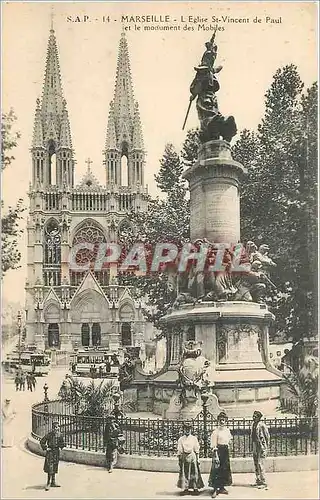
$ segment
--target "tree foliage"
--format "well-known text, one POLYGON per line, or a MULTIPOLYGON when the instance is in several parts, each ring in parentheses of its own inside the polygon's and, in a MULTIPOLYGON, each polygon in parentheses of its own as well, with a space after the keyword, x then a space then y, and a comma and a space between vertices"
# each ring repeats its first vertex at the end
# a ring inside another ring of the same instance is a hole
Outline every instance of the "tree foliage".
MULTIPOLYGON (((302 368, 297 371, 295 371, 289 367, 286 368, 291 371, 283 376, 286 381, 288 390, 298 404, 296 406, 292 405, 292 410, 296 412, 298 415, 302 415, 308 417, 313 417, 317 416, 318 404, 318 384, 319 362, 318 358, 311 356, 307 356, 304 361, 302 368)), ((285 405, 282 409, 286 410, 285 405)))
POLYGON ((242 185, 241 200, 241 229, 242 241, 253 240, 257 244, 268 243, 271 249, 273 259, 278 263, 273 273, 273 279, 278 287, 278 293, 270 304, 276 316, 276 329, 282 331, 295 339, 314 334, 316 322, 316 269, 317 258, 316 225, 317 217, 316 213, 317 145, 317 83, 303 94, 303 84, 294 65, 288 65, 276 72, 271 87, 267 92, 265 114, 256 132, 243 131, 233 150, 234 158, 244 164, 248 171, 247 176, 242 185))
MULTIPOLYGON (((2 215, 1 222, 2 254, 2 271, 3 275, 10 269, 15 269, 19 267, 21 256, 18 245, 18 240, 20 235, 23 231, 19 228, 19 222, 22 218, 21 214, 25 209, 23 206, 23 200, 19 199, 16 206, 8 208, 7 212, 2 215)), ((1 133, 2 142, 1 146, 2 164, 2 170, 10 166, 15 158, 12 153, 12 150, 17 146, 17 142, 20 137, 20 133, 14 129, 17 118, 12 108, 10 111, 2 114, 1 133)), ((4 205, 3 200, 1 200, 2 211, 4 205)))
POLYGON ((86 416, 103 416, 106 412, 111 411, 113 398, 112 397, 117 391, 113 381, 111 380, 104 380, 100 381, 96 384, 94 380, 91 379, 89 383, 85 384, 82 380, 71 377, 68 377, 62 384, 59 391, 59 398, 72 408, 75 414, 80 414, 86 416))
POLYGON ((2 141, 1 150, 1 159, 2 169, 4 169, 11 164, 15 157, 11 153, 12 151, 17 145, 18 140, 21 136, 20 132, 13 130, 17 119, 13 109, 11 108, 9 112, 2 114, 1 131, 1 137, 2 141))

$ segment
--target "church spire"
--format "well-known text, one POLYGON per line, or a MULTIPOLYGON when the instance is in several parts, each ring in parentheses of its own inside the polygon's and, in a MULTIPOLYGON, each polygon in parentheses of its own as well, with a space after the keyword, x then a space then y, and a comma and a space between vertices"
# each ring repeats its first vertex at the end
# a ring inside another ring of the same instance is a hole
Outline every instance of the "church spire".
POLYGON ((117 63, 115 87, 113 100, 110 104, 106 137, 105 152, 106 157, 105 161, 107 172, 107 184, 122 184, 128 178, 128 185, 142 184, 143 178, 144 155, 142 130, 138 105, 134 98, 133 86, 131 72, 127 39, 123 31, 120 39, 117 63), (127 172, 124 172, 121 166, 123 155, 127 158, 126 168, 127 172))
POLYGON ((48 42, 46 62, 42 99, 42 115, 48 119, 52 113, 56 119, 61 117, 63 109, 63 94, 61 81, 60 68, 56 39, 54 30, 51 28, 48 42))
POLYGON ((119 49, 117 65, 116 78, 114 97, 114 111, 119 120, 117 133, 121 133, 121 129, 120 127, 125 121, 132 120, 134 112, 134 101, 132 81, 127 40, 124 32, 122 31, 119 45, 119 49))
POLYGON ((53 18, 51 18, 51 27, 48 41, 42 97, 41 101, 37 99, 37 105, 35 115, 34 130, 32 146, 33 164, 33 176, 34 184, 37 179, 42 186, 48 186, 55 185, 61 187, 66 181, 69 185, 73 185, 74 162, 69 119, 66 106, 66 101, 64 100, 62 87, 57 43, 53 26, 53 18))

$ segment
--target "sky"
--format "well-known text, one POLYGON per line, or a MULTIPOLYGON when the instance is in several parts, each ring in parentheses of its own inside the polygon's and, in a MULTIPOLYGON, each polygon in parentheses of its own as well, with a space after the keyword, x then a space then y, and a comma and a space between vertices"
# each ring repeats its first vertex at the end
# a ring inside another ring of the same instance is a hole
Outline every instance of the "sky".
MULTIPOLYGON (((297 65, 300 76, 307 88, 317 79, 318 71, 317 36, 317 2, 153 2, 2 2, 2 110, 6 113, 12 106, 18 118, 17 127, 21 134, 13 165, 4 172, 2 180, 2 196, 5 206, 15 203, 21 197, 28 206, 27 190, 31 176, 31 157, 30 153, 36 100, 42 93, 46 52, 52 13, 59 53, 63 89, 69 115, 76 162, 76 182, 80 181, 86 170, 85 158, 92 158, 91 169, 100 182, 105 183, 103 159, 109 104, 113 97, 117 57, 121 30, 125 29, 128 42, 135 98, 139 103, 146 152, 145 181, 152 196, 157 194, 154 180, 166 143, 171 142, 179 150, 186 134, 182 127, 189 99, 189 86, 194 76, 194 67, 200 62, 205 43, 210 38, 215 24, 219 27, 216 38, 218 53, 216 63, 224 66, 219 74, 220 90, 217 94, 220 110, 225 115, 234 114, 239 130, 256 128, 264 112, 264 96, 277 69, 291 63, 297 65), (170 31, 160 30, 165 26, 175 26, 181 29, 170 31), (158 16, 144 23, 140 16, 158 16)), ((3 298, 23 303, 26 272, 26 234, 21 239, 22 269, 8 272, 3 281, 3 298)), ((192 106, 186 129, 196 127, 198 123, 195 106, 192 106)), ((24 230, 27 219, 21 222, 24 230)))

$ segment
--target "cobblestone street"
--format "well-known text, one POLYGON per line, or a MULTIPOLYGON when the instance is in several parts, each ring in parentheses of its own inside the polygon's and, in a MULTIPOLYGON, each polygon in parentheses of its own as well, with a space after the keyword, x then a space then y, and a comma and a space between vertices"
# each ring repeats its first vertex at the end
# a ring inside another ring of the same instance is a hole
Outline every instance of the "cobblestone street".
MULTIPOLYGON (((12 498, 80 498, 84 499, 111 498, 176 498, 180 491, 176 488, 177 474, 116 469, 113 474, 109 474, 102 468, 64 462, 60 462, 58 480, 62 488, 52 488, 48 493, 43 489, 46 477, 43 471, 43 458, 33 454, 25 448, 25 440, 31 428, 31 404, 43 399, 43 386, 46 381, 49 387, 48 396, 54 399, 65 373, 64 369, 56 368, 52 370, 47 378, 38 378, 37 388, 34 393, 26 392, 15 392, 14 385, 12 379, 5 380, 3 384, 3 396, 10 395, 17 412, 14 424, 15 428, 15 447, 2 449, 2 498, 8 499, 12 498)), ((264 499, 300 499, 305 498, 314 499, 318 498, 318 475, 316 471, 300 472, 273 473, 268 475, 269 490, 258 490, 250 486, 254 478, 253 474, 233 474, 234 485, 229 488, 229 498, 264 499)), ((207 488, 201 492, 201 497, 210 497, 210 490, 207 488)), ((207 475, 203 475, 205 483, 207 485, 207 475)))

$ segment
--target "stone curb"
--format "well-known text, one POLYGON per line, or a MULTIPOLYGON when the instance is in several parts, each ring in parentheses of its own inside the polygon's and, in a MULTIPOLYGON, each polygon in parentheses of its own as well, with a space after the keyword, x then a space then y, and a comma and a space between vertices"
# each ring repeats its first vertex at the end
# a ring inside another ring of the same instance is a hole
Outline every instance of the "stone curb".
MULTIPOLYGON (((128 455, 124 454, 119 456, 117 468, 158 472, 177 472, 178 468, 178 462, 176 457, 154 457, 139 455, 128 455)), ((282 472, 312 470, 318 470, 318 455, 301 455, 299 456, 292 456, 270 457, 266 458, 266 472, 282 472)), ((61 460, 83 464, 104 467, 105 465, 105 458, 103 453, 76 449, 66 448, 61 451, 61 460)), ((233 473, 254 473, 253 461, 252 458, 235 458, 231 460, 231 468, 233 473)), ((41 448, 38 440, 30 435, 27 440, 27 446, 30 451, 38 455, 46 455, 41 448)), ((201 471, 205 474, 210 472, 211 464, 211 459, 201 459, 201 471)))

